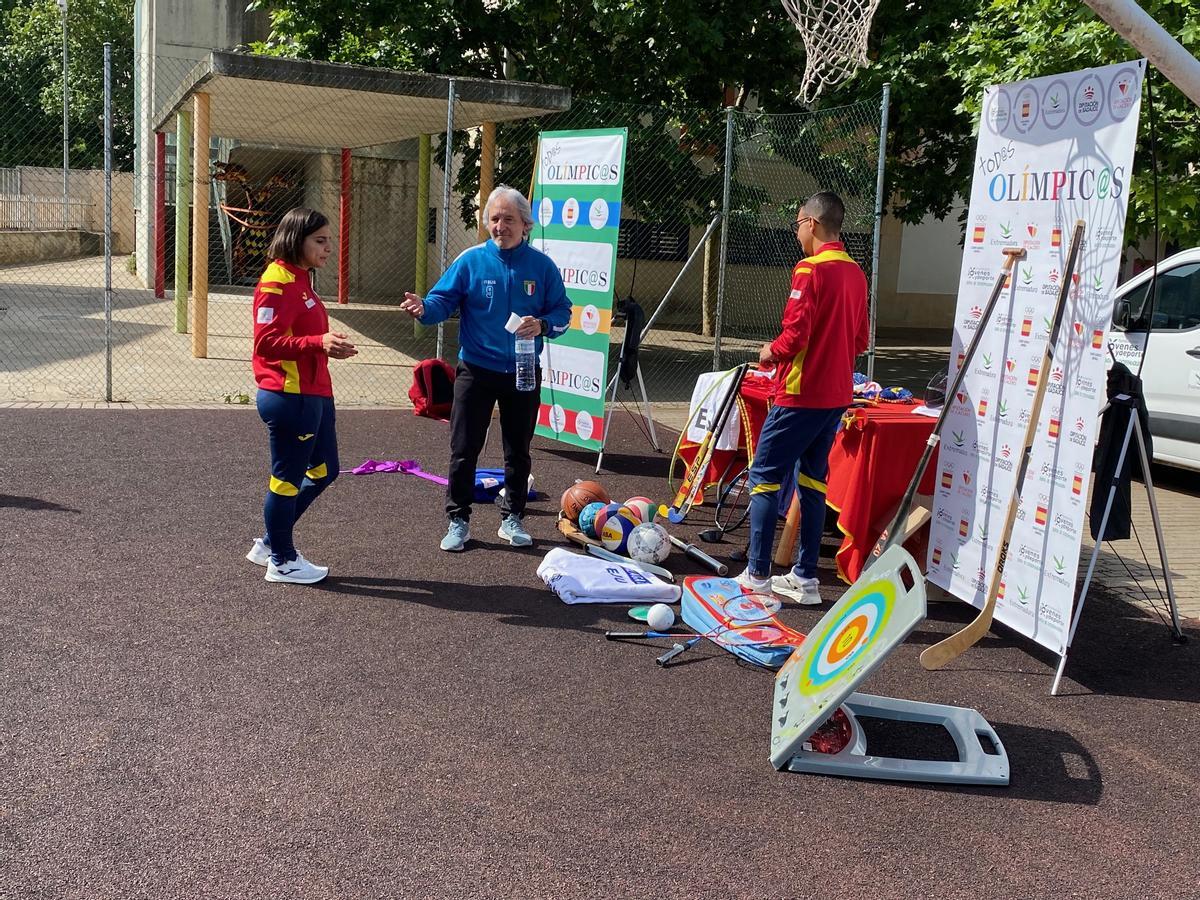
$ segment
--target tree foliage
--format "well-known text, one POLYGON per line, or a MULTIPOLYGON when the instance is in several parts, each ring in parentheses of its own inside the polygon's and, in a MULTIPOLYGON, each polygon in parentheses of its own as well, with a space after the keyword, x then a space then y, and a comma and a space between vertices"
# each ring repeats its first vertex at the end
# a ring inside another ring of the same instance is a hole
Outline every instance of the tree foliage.
MULTIPOLYGON (((1054 0, 884 0, 872 29, 871 64, 826 99, 845 102, 876 91, 886 80, 893 84, 888 158, 889 186, 895 193, 893 212, 907 222, 917 221, 927 214, 943 217, 969 195, 980 102, 984 88, 991 85, 1133 59, 1140 55, 1082 2, 1054 0)), ((1196 216, 1196 171, 1200 166, 1200 112, 1179 90, 1154 73, 1157 131, 1151 130, 1147 88, 1144 92, 1127 231, 1129 242, 1153 233, 1153 163, 1156 154, 1159 172, 1159 216, 1163 238, 1180 246, 1200 245, 1200 224, 1196 216), (1151 153, 1152 135, 1158 153, 1151 153)), ((1194 54, 1200 51, 1200 22, 1194 0, 1141 0, 1141 6, 1194 54)))
MULTIPOLYGON (((272 10, 272 38, 258 49, 277 54, 489 78, 510 77, 569 86, 577 99, 606 100, 679 110, 678 121, 697 132, 711 132, 732 85, 740 101, 754 93, 767 112, 798 110, 796 91, 804 60, 803 46, 777 1, 749 4, 719 0, 609 0, 564 4, 551 0, 417 0, 397 5, 391 0, 256 0, 256 6, 272 10)), ((980 97, 985 86, 1135 58, 1138 54, 1078 0, 884 0, 876 15, 869 46, 871 65, 821 99, 824 108, 877 97, 884 82, 891 82, 888 178, 893 213, 906 222, 947 215, 969 195, 980 97)), ((1200 244, 1193 173, 1200 162, 1200 118, 1193 104, 1159 78, 1156 94, 1161 226, 1165 238, 1180 244, 1200 244)), ((1131 240, 1153 230, 1149 112, 1144 101, 1131 200, 1128 235, 1131 240)), ((1193 53, 1200 51, 1200 17, 1195 16, 1195 0, 1142 0, 1142 6, 1193 53)))
MULTIPOLYGON (((61 164, 62 90, 62 16, 55 0, 4 0, 1 57, 7 75, 0 83, 0 113, 6 125, 0 136, 0 166, 27 165, 53 166, 61 164)), ((69 109, 72 168, 103 167, 103 43, 112 42, 113 116, 113 166, 119 169, 131 167, 133 150, 133 0, 71 0, 68 11, 69 109)))

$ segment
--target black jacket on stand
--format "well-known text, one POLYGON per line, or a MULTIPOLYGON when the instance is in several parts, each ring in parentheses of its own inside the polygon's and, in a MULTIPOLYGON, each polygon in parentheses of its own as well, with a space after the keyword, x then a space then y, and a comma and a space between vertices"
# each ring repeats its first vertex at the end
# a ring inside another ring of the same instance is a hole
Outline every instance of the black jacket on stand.
POLYGON ((1131 477, 1135 472, 1139 478, 1144 478, 1135 435, 1130 434, 1130 441, 1120 473, 1116 469, 1130 417, 1136 409, 1148 457, 1152 458, 1152 439, 1149 428, 1149 418, 1142 391, 1142 380, 1121 363, 1114 363, 1107 376, 1107 395, 1110 405, 1102 419, 1099 438, 1093 460, 1094 485, 1090 507, 1090 532, 1093 540, 1127 540, 1131 533, 1131 477), (1118 482, 1104 535, 1100 536, 1099 532, 1107 500, 1115 476, 1118 482), (1129 400, 1115 400, 1119 395, 1127 395, 1129 400))

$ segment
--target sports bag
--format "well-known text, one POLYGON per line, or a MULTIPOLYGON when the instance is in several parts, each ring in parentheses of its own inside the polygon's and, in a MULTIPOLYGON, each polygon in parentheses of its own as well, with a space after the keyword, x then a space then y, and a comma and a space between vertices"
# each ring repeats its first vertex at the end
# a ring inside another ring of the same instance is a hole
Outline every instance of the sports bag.
POLYGON ((413 382, 409 392, 409 398, 413 402, 415 415, 448 421, 453 400, 453 388, 455 377, 454 369, 440 358, 424 359, 414 367, 413 382))

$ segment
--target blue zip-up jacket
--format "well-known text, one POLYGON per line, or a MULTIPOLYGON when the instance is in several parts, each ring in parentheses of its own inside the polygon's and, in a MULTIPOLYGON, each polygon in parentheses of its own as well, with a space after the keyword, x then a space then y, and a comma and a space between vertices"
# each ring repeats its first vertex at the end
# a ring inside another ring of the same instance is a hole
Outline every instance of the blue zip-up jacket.
MULTIPOLYGON (((572 310, 558 267, 550 257, 525 242, 510 250, 500 250, 491 239, 463 252, 445 272, 424 299, 424 312, 419 321, 425 325, 434 325, 448 319, 456 310, 460 311, 459 339, 460 345, 459 358, 465 362, 498 372, 515 373, 515 336, 504 329, 511 313, 543 319, 548 323, 547 337, 558 337, 569 329, 572 310)), ((538 337, 535 351, 540 355, 543 341, 538 337)))

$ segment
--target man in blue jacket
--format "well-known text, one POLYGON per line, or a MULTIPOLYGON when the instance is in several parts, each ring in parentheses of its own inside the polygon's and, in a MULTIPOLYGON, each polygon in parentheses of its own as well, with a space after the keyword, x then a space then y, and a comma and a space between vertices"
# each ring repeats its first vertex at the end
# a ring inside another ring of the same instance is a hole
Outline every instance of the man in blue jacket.
POLYGON ((505 467, 505 488, 501 504, 502 521, 497 535, 515 546, 529 546, 534 542, 523 524, 531 463, 529 449, 539 412, 541 375, 539 370, 537 391, 519 391, 516 387, 515 340, 534 337, 540 358, 543 337, 556 338, 568 330, 572 310, 557 264, 525 241, 534 223, 529 201, 517 190, 502 184, 489 195, 483 215, 492 239, 463 252, 445 272, 425 298, 407 292, 400 307, 425 325, 436 325, 459 311, 459 355, 451 416, 451 445, 446 508, 449 525, 440 549, 460 552, 469 538, 469 525, 476 467, 495 405, 499 404, 505 467), (504 328, 513 313, 521 318, 514 335, 504 328))

